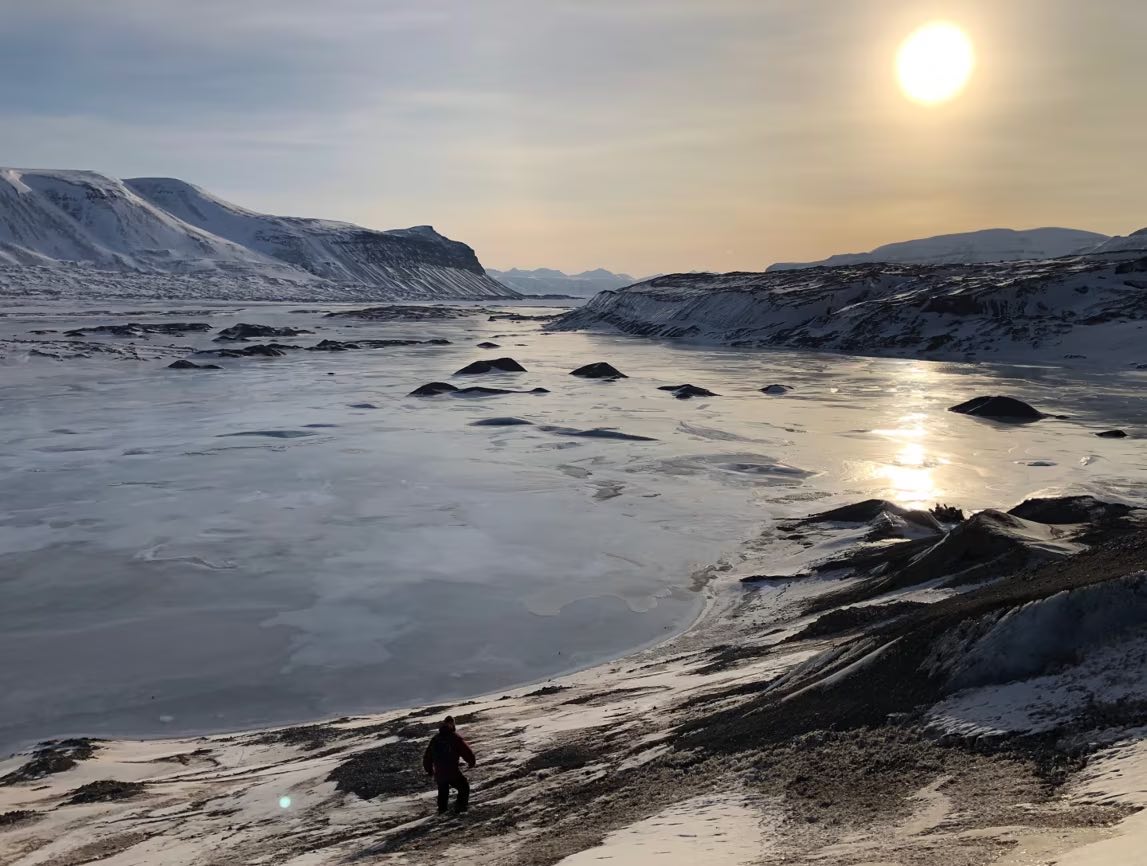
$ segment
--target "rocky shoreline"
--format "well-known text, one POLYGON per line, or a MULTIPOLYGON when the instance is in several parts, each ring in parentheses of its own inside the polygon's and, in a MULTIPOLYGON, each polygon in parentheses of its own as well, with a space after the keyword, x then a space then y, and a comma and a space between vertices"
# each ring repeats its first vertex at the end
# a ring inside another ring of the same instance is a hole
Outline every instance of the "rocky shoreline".
POLYGON ((1126 506, 1073 496, 965 516, 951 506, 924 513, 873 500, 767 528, 739 554, 699 576, 711 604, 692 629, 659 646, 579 674, 474 701, 245 734, 162 741, 64 741, 0 762, 0 863, 218 864, 241 862, 308 864, 347 862, 550 864, 614 857, 641 864, 642 839, 657 839, 648 852, 684 852, 700 832, 710 863, 892 862, 960 866, 1001 862, 1020 851, 1038 851, 1043 863, 1133 862, 1086 857, 1097 846, 1144 845, 1143 798, 1127 780, 1147 781, 1147 683, 1142 625, 1147 619, 1147 512, 1126 506), (452 711, 479 756, 473 811, 464 818, 436 818, 417 757, 436 719, 452 711))

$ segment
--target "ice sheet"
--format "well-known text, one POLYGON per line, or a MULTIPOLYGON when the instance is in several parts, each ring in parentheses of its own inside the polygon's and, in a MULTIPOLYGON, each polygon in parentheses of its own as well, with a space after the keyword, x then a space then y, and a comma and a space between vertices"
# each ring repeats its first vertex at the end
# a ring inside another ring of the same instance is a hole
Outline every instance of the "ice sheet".
MULTIPOLYGON (((446 337, 452 344, 220 361, 224 371, 167 371, 166 360, 133 361, 110 357, 58 362, 9 347, 0 369, 0 479, 4 488, 0 532, 0 688, 5 698, 0 751, 32 739, 64 734, 153 735, 246 727, 457 698, 542 678, 622 653, 682 628, 701 606, 692 576, 777 519, 877 495, 912 505, 1007 506, 1036 493, 1070 491, 1141 502, 1147 489, 1147 460, 1136 440, 1100 440, 1094 430, 1145 424, 1140 374, 1088 374, 1044 367, 997 367, 779 352, 697 349, 608 336, 540 333, 536 322, 489 321, 486 315, 419 323, 369 323, 288 312, 294 305, 221 309, 198 303, 196 313, 176 317, 224 327, 242 321, 316 329, 316 335, 280 340, 308 345, 322 339, 446 337), (475 345, 491 338, 530 372, 479 377, 484 385, 552 392, 479 399, 406 397, 408 392, 489 354, 475 345), (1073 419, 1009 428, 946 412, 948 405, 986 393, 1010 393, 1073 419), (471 421, 507 415, 561 428, 610 428, 655 439, 649 442, 563 437, 533 426, 474 427, 471 421), (567 371, 606 359, 631 377, 617 382, 583 381, 567 371), (724 395, 681 402, 656 387, 686 380, 724 395), (783 398, 758 393, 772 381, 793 386, 783 398), (303 436, 229 435, 277 431, 307 433, 303 436)), ((9 309, 0 336, 127 320, 49 305, 9 309)), ((152 338, 148 344, 212 347, 209 334, 152 338)))

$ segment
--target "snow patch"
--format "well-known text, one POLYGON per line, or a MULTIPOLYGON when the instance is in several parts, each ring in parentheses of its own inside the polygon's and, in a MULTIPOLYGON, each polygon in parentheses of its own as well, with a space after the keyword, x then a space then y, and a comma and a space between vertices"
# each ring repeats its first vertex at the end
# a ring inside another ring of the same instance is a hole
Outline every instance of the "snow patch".
POLYGON ((598 866, 603 863, 623 864, 627 866, 694 866, 700 862, 711 866, 740 866, 758 861, 764 849, 761 815, 743 794, 698 797, 675 805, 649 818, 611 834, 599 846, 562 859, 558 866, 598 866))

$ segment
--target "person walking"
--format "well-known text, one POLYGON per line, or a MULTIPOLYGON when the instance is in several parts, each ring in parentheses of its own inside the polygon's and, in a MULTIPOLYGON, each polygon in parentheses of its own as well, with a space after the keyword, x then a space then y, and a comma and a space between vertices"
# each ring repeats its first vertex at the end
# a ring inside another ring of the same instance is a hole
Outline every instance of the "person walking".
POLYGON ((438 789, 437 802, 439 815, 447 811, 451 787, 457 790, 456 811, 460 813, 468 809, 470 785, 459 766, 459 761, 463 759, 471 770, 476 764, 474 753, 457 731, 453 716, 447 716, 439 727, 438 733, 432 737, 424 753, 423 765, 427 774, 434 777, 438 789))

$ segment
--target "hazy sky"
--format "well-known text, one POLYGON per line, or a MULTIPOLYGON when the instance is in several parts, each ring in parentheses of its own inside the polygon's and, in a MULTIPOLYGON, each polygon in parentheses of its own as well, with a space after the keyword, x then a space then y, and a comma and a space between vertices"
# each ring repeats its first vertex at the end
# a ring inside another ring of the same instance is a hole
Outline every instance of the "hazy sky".
POLYGON ((89 168, 117 176, 176 175, 249 207, 272 212, 343 219, 381 228, 427 223, 473 246, 488 267, 606 268, 638 274, 689 269, 759 269, 774 261, 816 258, 922 235, 995 226, 1063 225, 1121 234, 1147 225, 1147 0, 331 0, 0 0, 0 163, 15 166, 89 168), (979 68, 961 99, 927 109, 904 101, 894 80, 896 46, 914 27, 937 17, 961 24, 975 41, 979 68))

